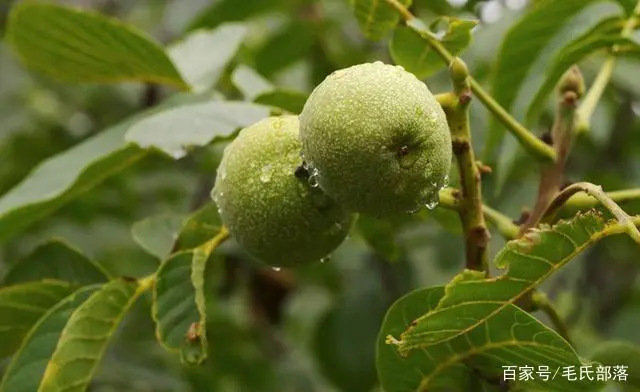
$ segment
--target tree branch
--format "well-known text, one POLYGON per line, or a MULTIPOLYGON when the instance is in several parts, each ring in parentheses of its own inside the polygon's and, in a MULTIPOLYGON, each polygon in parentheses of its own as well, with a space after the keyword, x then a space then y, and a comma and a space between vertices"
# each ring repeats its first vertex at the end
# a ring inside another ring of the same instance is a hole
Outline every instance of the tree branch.
POLYGON ((455 57, 450 66, 451 76, 454 92, 448 102, 442 106, 446 114, 452 138, 452 148, 457 161, 461 185, 460 204, 458 210, 465 234, 466 268, 488 272, 487 247, 490 236, 485 223, 483 211, 481 188, 481 176, 474 155, 471 143, 471 137, 469 119, 469 105, 471 98, 471 93, 467 68, 463 61, 455 57))
MULTIPOLYGON (((555 161, 556 157, 555 151, 538 138, 522 125, 485 91, 477 81, 469 77, 470 88, 473 93, 494 116, 513 134, 524 148, 537 159, 544 162, 555 161)), ((445 63, 450 64, 454 57, 427 28, 422 22, 418 19, 403 5, 396 0, 386 0, 402 17, 405 21, 407 26, 424 38, 427 43, 442 59, 445 63)))
POLYGON ((581 97, 584 91, 584 84, 581 73, 577 67, 573 66, 563 76, 558 85, 557 94, 557 106, 555 119, 551 134, 552 144, 558 158, 555 163, 543 165, 540 176, 536 201, 533 211, 521 229, 521 233, 538 224, 548 206, 560 191, 564 178, 565 165, 573 142, 574 136, 577 100, 581 97))
MULTIPOLYGON (((570 197, 565 203, 563 207, 576 210, 584 210, 592 208, 598 204, 598 200, 586 193, 578 193, 570 197)), ((635 189, 620 190, 605 193, 608 198, 617 203, 623 203, 636 200, 640 200, 640 187, 635 189)))
MULTIPOLYGON (((483 203, 482 208, 485 220, 496 228, 503 238, 510 240, 516 238, 519 232, 519 227, 507 216, 483 203)), ((452 188, 445 188, 439 192, 439 198, 440 202, 438 206, 455 211, 460 211, 461 207, 460 192, 459 190, 452 188)))

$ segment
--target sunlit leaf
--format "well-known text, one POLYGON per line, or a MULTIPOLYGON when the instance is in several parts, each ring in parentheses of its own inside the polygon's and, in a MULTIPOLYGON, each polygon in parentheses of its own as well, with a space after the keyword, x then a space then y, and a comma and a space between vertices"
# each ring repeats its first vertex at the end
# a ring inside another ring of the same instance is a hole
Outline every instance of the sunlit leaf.
POLYGON ((95 292, 72 313, 61 334, 54 352, 48 362, 38 392, 75 391, 85 391, 91 380, 110 340, 125 315, 145 288, 137 282, 123 279, 119 279, 107 283, 95 292))
MULTIPOLYGON (((393 37, 389 44, 390 53, 395 63, 401 65, 408 71, 414 74, 421 79, 428 77, 447 66, 441 59, 437 53, 432 49, 420 35, 411 29, 406 27, 396 28, 393 34, 393 37)), ((464 20, 456 18, 446 17, 441 20, 447 23, 447 29, 439 40, 444 47, 453 55, 459 55, 471 43, 472 37, 471 30, 479 23, 474 20, 464 20)))
POLYGON ((45 279, 52 279, 64 281, 83 286, 107 281, 109 277, 106 271, 98 264, 89 259, 78 249, 61 239, 52 239, 39 246, 28 256, 13 266, 4 277, 3 283, 8 285, 45 279))
POLYGON ((231 73, 231 79, 234 84, 246 99, 251 100, 251 101, 261 94, 268 92, 274 89, 274 86, 266 79, 255 70, 245 65, 240 65, 231 73))
POLYGON ((218 80, 227 65, 238 49, 246 33, 246 28, 241 24, 229 23, 210 31, 204 30, 195 31, 179 42, 172 45, 169 49, 170 56, 184 78, 192 88, 193 92, 200 92, 211 88, 218 80))
POLYGON ((139 245, 149 253, 157 257, 161 260, 165 260, 169 255, 180 232, 183 224, 183 216, 176 214, 161 214, 149 217, 137 222, 132 226, 131 230, 133 238, 139 245))
POLYGON ((4 375, 0 388, 0 392, 30 392, 37 391, 50 358, 54 352, 63 330, 72 313, 101 286, 90 286, 77 291, 62 300, 43 315, 28 333, 22 345, 13 358, 4 375))
POLYGON ((59 79, 72 82, 95 82, 106 83, 126 81, 144 81, 168 84, 183 88, 187 87, 161 45, 142 32, 117 20, 92 12, 79 10, 49 3, 31 2, 21 2, 11 10, 8 27, 8 37, 23 62, 29 67, 59 79))
POLYGON ((215 137, 226 137, 238 129, 252 124, 269 116, 269 109, 263 106, 244 102, 215 101, 181 106, 176 108, 167 110, 146 118, 132 125, 125 136, 126 140, 137 144, 143 148, 155 148, 161 150, 175 159, 179 159, 185 156, 191 147, 204 146, 210 143, 215 137))
MULTIPOLYGON (((389 3, 384 0, 349 0, 359 24, 365 36, 372 40, 379 40, 387 34, 392 29, 396 26, 400 18, 398 13, 389 3)), ((398 0, 398 2, 406 7, 411 6, 412 0, 398 0)))
POLYGON ((31 282, 0 288, 0 332, 0 359, 11 354, 20 346, 21 340, 37 320, 52 307, 75 289, 74 285, 64 282, 50 280, 39 282, 31 282))
MULTIPOLYGON (((507 270, 503 275, 488 279, 481 273, 467 270, 461 273, 446 286, 445 294, 436 307, 411 323, 405 331, 394 340, 401 355, 409 355, 414 351, 424 351, 440 364, 430 373, 423 373, 426 379, 431 380, 448 366, 454 366, 462 359, 466 359, 485 349, 505 364, 515 363, 516 358, 508 353, 516 348, 505 349, 510 343, 531 351, 524 358, 531 361, 538 359, 541 365, 577 363, 577 358, 568 344, 549 330, 545 332, 537 321, 513 305, 517 299, 537 286, 594 242, 606 236, 620 233, 597 212, 589 212, 577 216, 569 221, 562 221, 552 227, 546 227, 528 232, 523 238, 509 242, 496 256, 495 263, 498 268, 507 270), (495 346, 495 342, 504 342, 503 347, 495 346)), ((585 384, 560 383, 567 390, 585 388, 585 384)), ((478 365, 483 372, 489 372, 492 367, 484 368, 481 360, 478 365)))

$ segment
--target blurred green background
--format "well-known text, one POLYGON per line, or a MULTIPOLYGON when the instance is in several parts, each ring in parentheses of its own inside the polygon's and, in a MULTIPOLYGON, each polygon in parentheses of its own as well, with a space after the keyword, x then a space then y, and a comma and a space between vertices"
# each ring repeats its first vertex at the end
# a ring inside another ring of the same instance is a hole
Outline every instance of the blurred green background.
MULTIPOLYGON (((384 312, 396 298, 416 288, 447 283, 463 266, 463 246, 456 214, 438 209, 393 223, 393 236, 384 255, 371 251, 360 232, 354 232, 326 263, 277 272, 254 263, 232 242, 223 247, 224 272, 219 290, 210 294, 217 303, 209 316, 210 359, 201 367, 185 367, 157 343, 149 310, 150 297, 145 297, 127 317, 103 361, 90 391, 224 391, 327 391, 367 392, 378 390, 374 364, 375 340, 384 312)), ((217 27, 230 22, 243 24, 248 30, 240 48, 215 89, 229 99, 244 99, 230 75, 240 65, 252 68, 275 85, 307 93, 334 70, 375 59, 392 63, 386 41, 370 42, 362 36, 347 0, 69 0, 57 2, 78 5, 123 19, 168 44, 193 29, 217 27)), ((117 174, 20 234, 0 244, 0 276, 51 237, 62 238, 95 259, 112 274, 139 277, 154 272, 159 262, 142 250, 131 237, 130 227, 142 218, 163 213, 182 216, 206 202, 225 143, 220 142, 198 150, 176 162, 158 153, 117 174)), ((173 92, 168 88, 137 84, 103 85, 69 85, 25 70, 6 43, 0 41, 0 195, 6 193, 42 161, 57 154, 145 107, 154 106, 173 92)), ((601 340, 622 339, 640 344, 640 264, 637 250, 628 238, 620 236, 598 243, 544 285, 570 326, 579 352, 586 354, 601 340)), ((608 190, 637 187, 640 182, 640 77, 638 60, 621 60, 594 116, 591 132, 578 140, 568 166, 567 179, 593 181, 608 190)), ((462 56, 479 82, 490 86, 495 77, 496 56, 505 33, 537 1, 513 0, 415 0, 411 11, 427 22, 442 14, 480 20, 472 44, 462 56)), ((491 165, 501 162, 484 181, 485 201, 515 219, 535 200, 538 166, 508 137, 499 155, 482 155, 491 122, 485 109, 476 101, 472 106, 472 140, 480 158, 491 165)), ((569 22, 536 60, 519 95, 534 96, 550 56, 614 6, 602 3, 589 7, 569 22)), ((445 68, 425 81, 435 94, 451 89, 445 68)), ((580 64, 586 80, 591 82, 604 57, 594 55, 580 64)), ((539 134, 549 130, 553 112, 547 111, 533 130, 539 134)), ((14 1, 0 1, 0 31, 14 1)), ((495 232, 490 246, 493 255, 505 243, 495 232)), ((521 119, 527 102, 516 102, 514 114, 521 119)), ((9 361, 0 357, 0 374, 9 361)))

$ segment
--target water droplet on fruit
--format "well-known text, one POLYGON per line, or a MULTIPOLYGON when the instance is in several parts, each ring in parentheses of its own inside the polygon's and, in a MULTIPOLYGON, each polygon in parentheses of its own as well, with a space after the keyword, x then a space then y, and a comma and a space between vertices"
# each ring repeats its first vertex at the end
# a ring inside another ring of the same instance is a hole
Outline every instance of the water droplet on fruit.
POLYGON ((271 179, 273 172, 273 168, 271 164, 265 166, 261 169, 260 180, 263 183, 268 183, 271 179))
POLYGON ((272 270, 276 272, 279 272, 281 269, 281 267, 272 267, 272 270))
POLYGON ((433 189, 427 192, 423 197, 421 204, 425 206, 427 209, 432 210, 439 204, 439 188, 436 184, 433 189))
POLYGON ((325 263, 331 260, 331 255, 328 255, 320 259, 320 263, 325 263))
POLYGON ((310 174, 308 180, 308 184, 313 188, 318 188, 319 186, 319 178, 320 174, 317 168, 310 168, 310 174))
POLYGON ((446 175, 443 180, 443 183, 440 189, 442 190, 442 189, 446 188, 449 184, 449 175, 446 175))

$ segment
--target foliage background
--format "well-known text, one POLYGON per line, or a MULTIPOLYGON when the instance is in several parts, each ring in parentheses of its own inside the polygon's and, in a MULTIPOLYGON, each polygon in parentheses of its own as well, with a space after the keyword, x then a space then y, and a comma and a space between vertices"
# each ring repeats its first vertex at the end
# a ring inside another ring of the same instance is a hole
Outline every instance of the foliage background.
MULTIPOLYGON (((464 265, 458 220, 453 212, 437 210, 396 223, 392 231, 383 228, 377 239, 393 234, 383 254, 371 251, 360 233, 354 233, 333 255, 329 262, 292 271, 264 269, 247 258, 233 243, 224 246, 224 269, 213 295, 218 306, 209 313, 210 359, 202 367, 184 367, 157 343, 149 311, 150 295, 146 295, 126 318, 101 365, 91 391, 377 391, 374 362, 375 340, 384 313, 393 300, 415 288, 447 283, 464 265)), ((333 70, 367 61, 391 62, 386 41, 370 42, 362 36, 347 0, 248 0, 241 2, 234 0, 71 0, 58 2, 95 9, 129 22, 164 42, 173 42, 194 28, 214 28, 235 21, 247 29, 240 47, 222 73, 215 90, 231 99, 246 99, 257 83, 245 80, 241 89, 233 76, 238 67, 250 67, 277 86, 307 93, 333 70)), ((165 214, 169 219, 184 216, 206 201, 225 142, 217 141, 176 162, 157 152, 110 178, 0 245, 0 276, 51 238, 60 238, 78 248, 113 275, 140 277, 155 271, 159 262, 136 243, 130 232, 134 223, 153 215, 165 214)), ((62 83, 24 69, 6 42, 0 42, 0 196, 12 188, 44 159, 51 158, 139 110, 158 104, 173 89, 133 83, 110 85, 78 85, 62 83)), ((620 235, 598 243, 545 284, 548 293, 570 325, 578 351, 586 355, 602 340, 626 340, 640 345, 640 264, 632 241, 620 235)), ((601 184, 605 190, 637 187, 640 180, 640 123, 640 82, 637 59, 621 59, 594 117, 590 134, 579 139, 568 165, 568 178, 601 184)), ((522 16, 544 0, 438 1, 415 0, 411 11, 426 21, 445 14, 481 20, 474 32, 474 42, 462 55, 475 78, 490 87, 494 82, 499 46, 508 29, 522 16)), ((515 218, 534 201, 537 183, 536 166, 508 136, 500 152, 484 149, 492 124, 485 109, 476 101, 472 106, 472 129, 475 147, 484 161, 494 167, 494 173, 486 178, 484 193, 489 204, 515 218)), ((561 47, 613 9, 613 5, 596 2, 568 22, 535 60, 519 97, 533 97, 540 84, 550 57, 561 47)), ((450 90, 448 72, 443 68, 425 80, 434 93, 450 90)), ((604 57, 595 55, 580 63, 587 82, 592 80, 604 57)), ((540 134, 549 129, 552 118, 550 109, 533 128, 540 134)), ((6 17, 14 1, 0 2, 0 30, 6 26, 6 17)), ((527 99, 519 99, 512 112, 524 119, 527 99)), ((505 243, 496 232, 491 242, 492 255, 505 243)), ((9 361, 0 357, 0 374, 9 361)))

